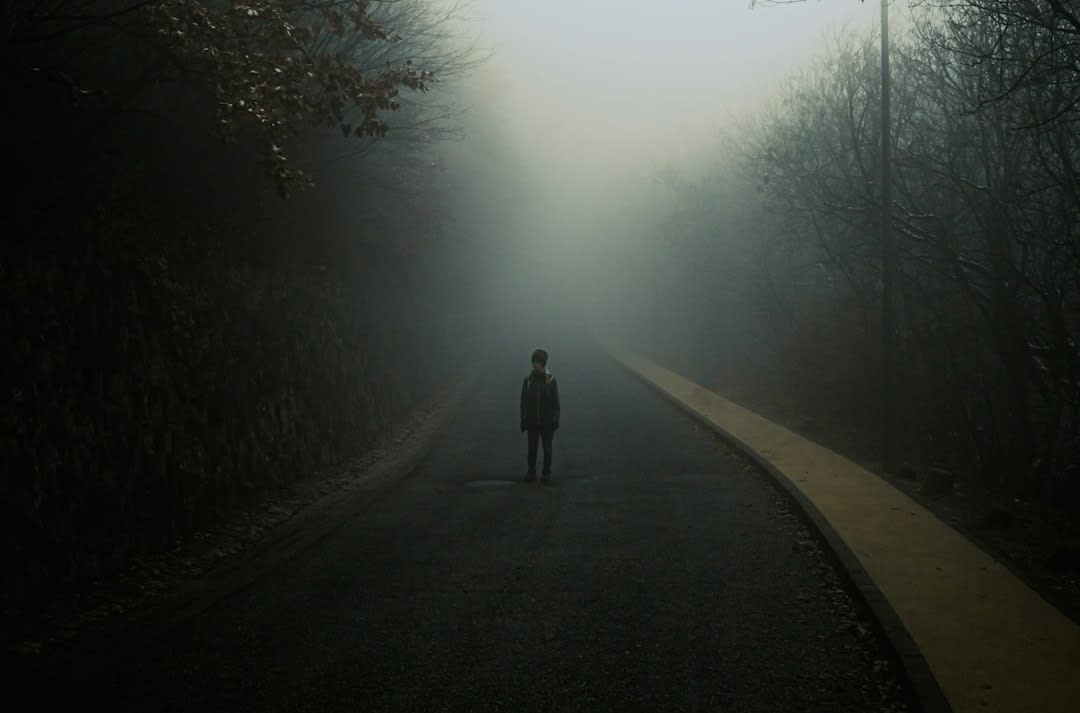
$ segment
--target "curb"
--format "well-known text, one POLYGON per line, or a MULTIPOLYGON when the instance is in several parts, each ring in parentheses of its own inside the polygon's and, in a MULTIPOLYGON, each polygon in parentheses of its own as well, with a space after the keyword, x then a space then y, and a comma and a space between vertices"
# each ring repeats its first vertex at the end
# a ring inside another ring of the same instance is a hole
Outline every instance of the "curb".
POLYGON ((953 713, 951 705, 945 697, 925 658, 885 596, 862 567, 855 555, 809 498, 798 489, 785 475, 763 456, 747 444, 636 371, 628 364, 614 356, 608 348, 612 359, 655 392, 732 445, 741 453, 752 460, 788 498, 794 506, 794 511, 824 543, 826 552, 838 567, 847 590, 858 601, 862 602, 869 611, 878 633, 884 637, 893 656, 893 663, 898 664, 909 682, 917 699, 916 704, 923 713, 953 713))

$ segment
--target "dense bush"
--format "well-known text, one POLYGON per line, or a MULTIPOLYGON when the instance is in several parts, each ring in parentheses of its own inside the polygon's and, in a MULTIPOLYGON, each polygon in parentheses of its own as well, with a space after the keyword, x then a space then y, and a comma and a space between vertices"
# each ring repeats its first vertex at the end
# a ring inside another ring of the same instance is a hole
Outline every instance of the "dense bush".
POLYGON ((43 585, 73 582, 113 572, 136 555, 165 546, 275 486, 285 484, 360 448, 432 386, 421 363, 424 350, 408 300, 373 275, 359 285, 323 268, 287 269, 191 260, 162 251, 88 240, 81 248, 68 251, 29 249, 1 262, 0 293, 7 347, 0 370, 6 383, 0 394, 0 460, 4 474, 3 512, 9 596, 31 595, 43 585))

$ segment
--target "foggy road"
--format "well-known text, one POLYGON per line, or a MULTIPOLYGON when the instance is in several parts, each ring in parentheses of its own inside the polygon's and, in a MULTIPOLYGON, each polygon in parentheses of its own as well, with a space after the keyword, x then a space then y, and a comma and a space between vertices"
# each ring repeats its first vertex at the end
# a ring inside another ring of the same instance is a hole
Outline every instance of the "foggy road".
POLYGON ((802 535, 779 516, 775 493, 719 442, 595 350, 569 354, 553 345, 551 367, 563 389, 563 424, 556 436, 553 485, 523 484, 525 439, 517 430, 516 400, 526 357, 505 363, 466 398, 414 472, 363 505, 342 525, 300 556, 270 571, 136 657, 101 674, 88 662, 71 685, 56 685, 53 692, 100 700, 111 710, 227 711, 804 711, 883 710, 872 637, 853 630, 847 599, 824 584, 821 562, 798 545, 802 535))
POLYGON ((11 707, 69 711, 507 711, 1073 713, 1080 689, 1080 393, 1080 15, 1077 2, 716 0, 535 3, 524 0, 334 0, 330 2, 8 2, 0 39, 12 81, 1 118, 9 210, 0 212, 0 563, 0 634, 11 707), (548 349, 554 381, 532 381, 538 425, 556 424, 553 483, 525 483, 527 436, 519 431, 519 400, 534 348, 548 349))

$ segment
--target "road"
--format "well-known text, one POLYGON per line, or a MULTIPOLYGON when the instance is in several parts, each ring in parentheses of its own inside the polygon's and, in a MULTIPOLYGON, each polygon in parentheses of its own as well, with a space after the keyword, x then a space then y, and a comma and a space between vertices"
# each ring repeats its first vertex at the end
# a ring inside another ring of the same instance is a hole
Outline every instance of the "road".
POLYGON ((349 518, 300 555, 275 567, 130 659, 56 672, 53 692, 118 711, 590 711, 896 711, 901 694, 879 670, 880 644, 859 622, 833 573, 768 483, 713 437, 595 350, 564 354, 554 348, 551 367, 561 385, 562 426, 555 439, 555 481, 552 485, 523 484, 525 439, 517 430, 516 400, 528 364, 511 362, 487 376, 459 407, 411 474, 357 505, 349 518))

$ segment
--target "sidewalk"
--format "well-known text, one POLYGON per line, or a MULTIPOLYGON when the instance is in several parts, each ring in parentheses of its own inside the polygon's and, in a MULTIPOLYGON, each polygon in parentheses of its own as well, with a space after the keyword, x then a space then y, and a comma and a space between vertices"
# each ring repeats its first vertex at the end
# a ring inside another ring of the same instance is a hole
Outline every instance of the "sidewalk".
POLYGON ((790 482, 841 540, 882 595, 918 649, 955 713, 1071 713, 1080 710, 1080 628, 978 547, 882 479, 836 453, 814 443, 630 351, 611 351, 624 365, 672 399, 754 454, 769 470, 790 482))

